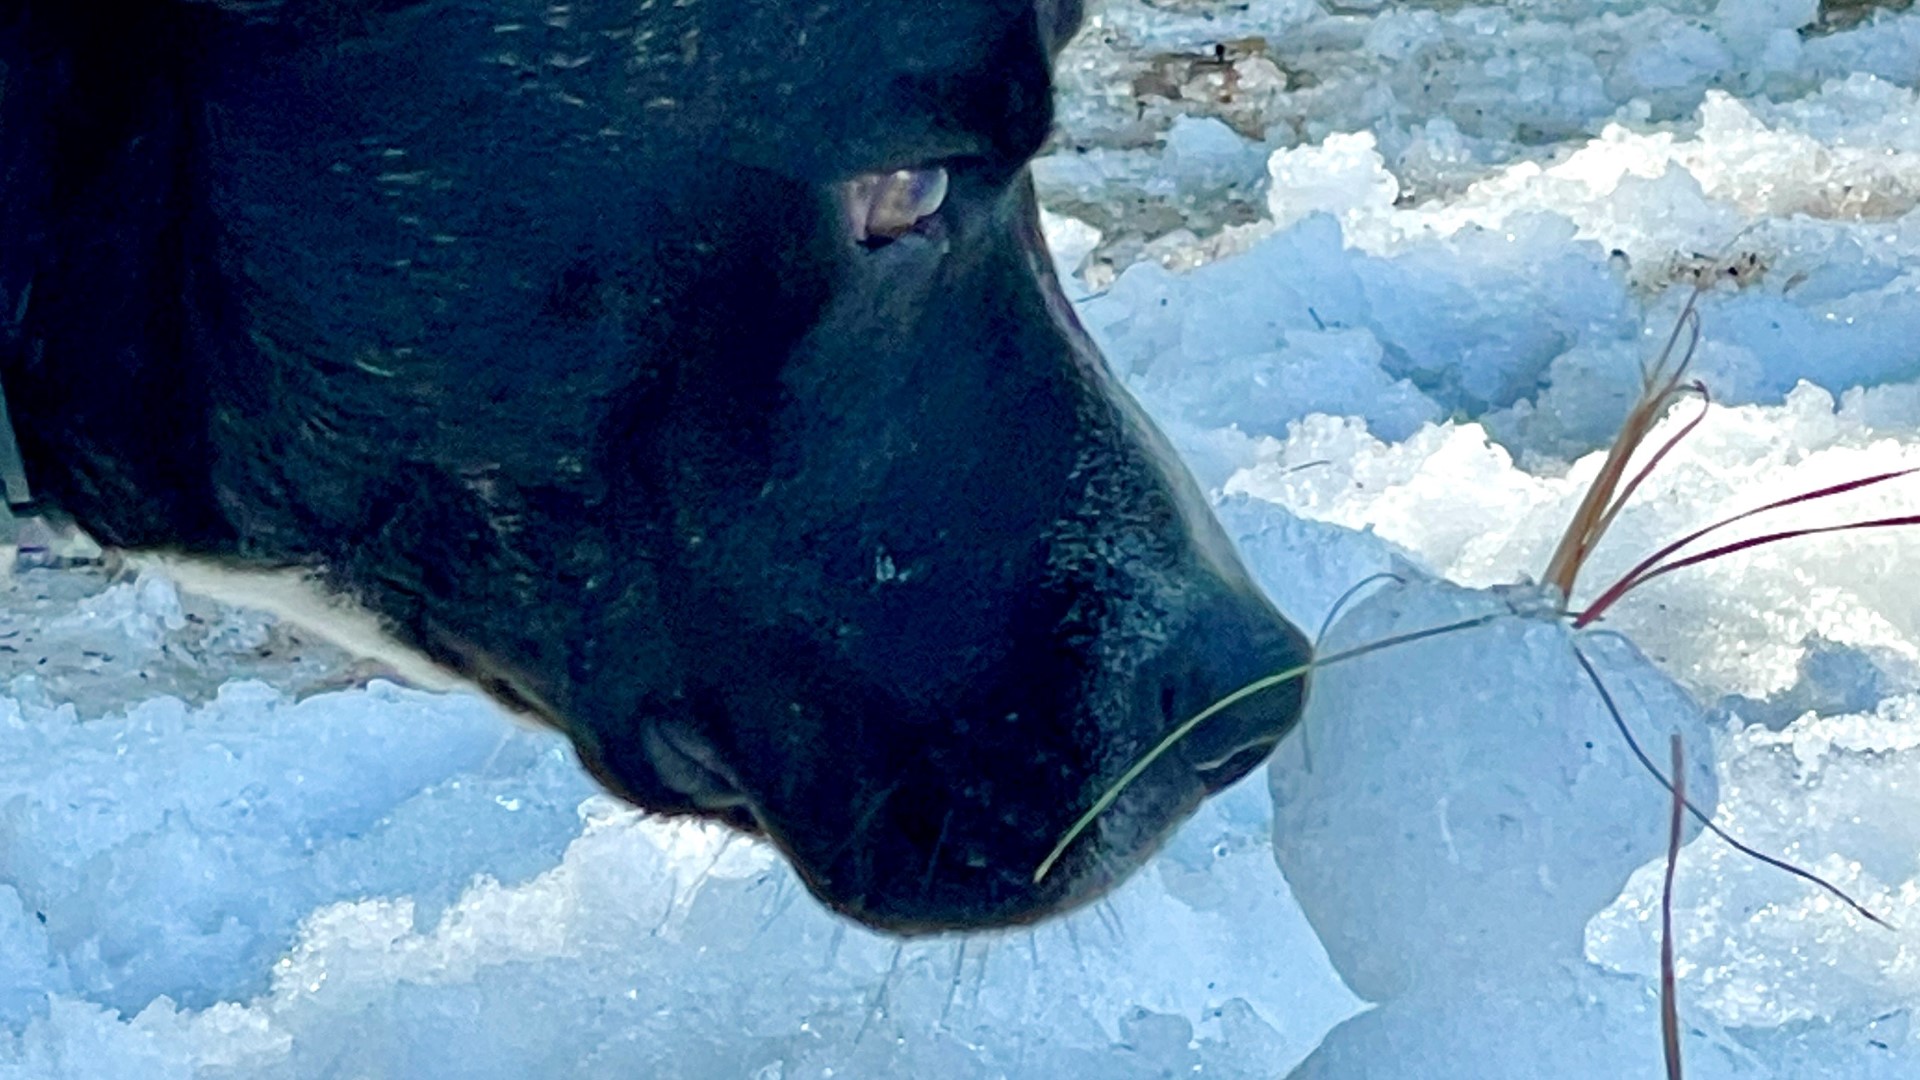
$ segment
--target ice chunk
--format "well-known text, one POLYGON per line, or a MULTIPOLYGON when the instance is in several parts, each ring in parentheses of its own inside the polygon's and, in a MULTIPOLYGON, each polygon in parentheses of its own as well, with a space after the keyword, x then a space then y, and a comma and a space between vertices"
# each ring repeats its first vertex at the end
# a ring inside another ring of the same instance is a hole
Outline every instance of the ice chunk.
POLYGON ((1330 136, 1319 145, 1276 151, 1267 163, 1270 181, 1267 199, 1269 213, 1277 224, 1285 227, 1313 213, 1326 213, 1353 224, 1390 212, 1399 193, 1398 180, 1386 170, 1372 133, 1361 133, 1330 136))
POLYGON ((1250 142, 1217 118, 1182 116, 1174 120, 1166 134, 1162 160, 1178 177, 1183 186, 1200 189, 1225 188, 1253 183, 1260 177, 1265 156, 1257 143, 1250 142))
POLYGON ((1497 982, 1517 972, 1579 958, 1587 919, 1617 894, 1627 876, 1665 848, 1667 794, 1636 760, 1574 656, 1577 647, 1595 664, 1640 745, 1665 757, 1669 733, 1681 734, 1690 748, 1690 797, 1709 813, 1715 799, 1711 741, 1698 706, 1618 637, 1573 637, 1561 622, 1508 610, 1513 593, 1480 593, 1437 584, 1387 585, 1335 623, 1321 654, 1478 616, 1495 616, 1488 625, 1350 660, 1315 672, 1312 700, 1299 735, 1275 761, 1276 843, 1282 865, 1335 963, 1358 993, 1375 1000, 1497 982))
MULTIPOLYGON (((1581 963, 1586 922, 1643 863, 1665 849, 1669 796, 1636 758, 1574 655, 1583 650, 1620 706, 1620 722, 1664 761, 1670 734, 1687 745, 1689 796, 1708 814, 1716 801, 1711 739, 1699 708, 1625 641, 1608 635, 1575 636, 1559 621, 1541 617, 1533 590, 1476 592, 1436 583, 1388 584, 1339 619, 1321 654, 1487 615, 1485 625, 1321 668, 1300 730, 1273 762, 1276 852, 1304 910, 1348 984, 1379 1007, 1333 1032, 1301 1076, 1503 1080, 1636 1075, 1659 1058, 1645 988, 1607 986, 1581 963)), ((1725 1075, 1700 1060, 1693 1075, 1725 1075)))
MULTIPOLYGON (((1056 272, 1063 282, 1072 288, 1078 274, 1089 255, 1100 242, 1101 234, 1098 229, 1087 223, 1071 217, 1043 210, 1041 214, 1042 228, 1055 263, 1056 272)), ((1078 291, 1083 296, 1085 289, 1078 291)))
MULTIPOLYGON (((1760 849, 1786 853, 1854 895, 1901 930, 1891 931, 1871 925, 1819 890, 1788 877, 1717 842, 1697 841, 1682 854, 1676 889, 1677 948, 1692 1002, 1730 1026, 1772 1028, 1810 1020, 1858 1026, 1909 1008, 1920 996, 1920 976, 1909 929, 1920 922, 1920 793, 1911 782, 1920 760, 1920 694, 1890 695, 1865 712, 1836 715, 1807 714, 1781 731, 1756 724, 1729 731, 1722 739, 1728 797, 1721 824, 1760 849)), ((1592 959, 1620 971, 1647 972, 1647 943, 1657 924, 1656 867, 1639 871, 1618 901, 1595 918, 1587 933, 1592 959)))

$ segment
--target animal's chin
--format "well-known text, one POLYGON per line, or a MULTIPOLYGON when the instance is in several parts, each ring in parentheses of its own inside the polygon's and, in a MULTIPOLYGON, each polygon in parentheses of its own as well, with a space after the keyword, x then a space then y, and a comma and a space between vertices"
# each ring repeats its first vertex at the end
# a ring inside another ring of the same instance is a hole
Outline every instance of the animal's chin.
MULTIPOLYGON (((1203 798, 1247 774, 1264 758, 1265 748, 1250 748, 1207 770, 1155 769, 1126 791, 1038 882, 1034 873, 1085 803, 990 805, 973 803, 963 792, 934 788, 902 789, 901 800, 944 822, 932 839, 914 839, 898 820, 850 826, 847 812, 813 815, 804 804, 768 805, 748 794, 710 747, 684 729, 657 725, 647 739, 644 769, 631 760, 614 764, 582 747, 582 759, 604 784, 640 806, 715 820, 773 843, 819 902, 841 914, 877 930, 898 935, 990 930, 1039 922, 1099 899, 1144 865, 1203 798)), ((855 783, 849 775, 843 798, 858 790, 889 791, 901 786, 872 779, 855 783)))
POLYGON ((808 882, 817 897, 833 910, 877 930, 906 937, 959 932, 987 932, 1028 925, 1067 914, 1101 899, 1127 880, 1149 860, 1178 821, 1172 821, 1155 835, 1152 843, 1128 850, 1094 849, 1078 860, 1065 860, 1037 884, 1031 878, 1040 858, 1022 858, 1005 866, 1007 888, 952 896, 951 903, 897 905, 855 892, 851 894, 824 891, 808 882))
POLYGON ((911 697, 866 702, 857 713, 847 711, 859 693, 767 692, 734 702, 711 688, 691 687, 670 702, 657 702, 614 733, 573 728, 584 760, 603 784, 644 808, 717 820, 773 843, 821 904, 865 925, 900 936, 992 929, 1039 922, 1100 898, 1138 870, 1203 800, 1257 770, 1284 728, 1255 705, 1223 713, 1156 758, 1036 881, 1034 875, 1078 817, 1178 721, 1202 708, 1213 687, 1169 679, 1125 688, 1078 688, 1062 700, 1026 701, 1018 711, 979 706, 914 715, 911 697), (986 750, 952 731, 991 738, 987 715, 1051 715, 1053 723, 1019 730, 1024 742, 1002 737, 986 750), (1125 717, 1075 710, 1071 701, 1134 701, 1125 717), (841 709, 780 710, 767 702, 824 699, 841 703, 841 709), (1091 730, 1106 734, 1089 746, 1081 740, 1091 730), (794 716, 815 721, 794 728, 794 716))
POLYGON ((1004 895, 961 899, 953 904, 936 906, 898 906, 856 893, 850 895, 820 889, 809 881, 809 886, 820 901, 840 914, 879 931, 903 937, 962 932, 987 932, 1033 924, 1077 909, 1104 896, 1139 865, 1137 861, 1112 859, 1113 875, 1096 878, 1063 873, 1018 896, 1004 895))
POLYGON ((1067 913, 1099 900, 1144 866, 1205 796, 1198 784, 1176 791, 1148 788, 1123 797, 1038 880, 1035 874, 1071 822, 1066 807, 1049 808, 1059 813, 1034 814, 1003 849, 974 848, 972 862, 875 838, 856 851, 793 844, 794 831, 775 819, 766 831, 816 898, 834 911, 880 931, 907 936, 951 932, 988 931, 1030 924, 1067 913), (929 871, 929 862, 937 858, 941 865, 929 871))

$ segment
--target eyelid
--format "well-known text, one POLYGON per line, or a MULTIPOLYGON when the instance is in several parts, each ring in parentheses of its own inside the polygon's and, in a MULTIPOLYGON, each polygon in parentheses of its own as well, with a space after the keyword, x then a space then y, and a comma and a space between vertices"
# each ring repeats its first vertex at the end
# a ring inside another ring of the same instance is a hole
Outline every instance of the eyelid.
POLYGON ((948 172, 936 166, 860 176, 843 184, 840 193, 847 226, 854 241, 860 243, 891 241, 908 233, 921 221, 938 213, 945 200, 949 186, 948 172))

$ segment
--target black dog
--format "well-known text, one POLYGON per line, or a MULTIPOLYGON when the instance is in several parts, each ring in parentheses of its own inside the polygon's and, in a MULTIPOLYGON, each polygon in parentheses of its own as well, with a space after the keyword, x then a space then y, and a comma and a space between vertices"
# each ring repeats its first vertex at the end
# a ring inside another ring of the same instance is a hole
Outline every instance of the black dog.
POLYGON ((1222 715, 1148 773, 1040 885, 1033 868, 1069 823, 1171 726, 1247 680, 1302 660, 1307 646, 1252 586, 1188 475, 1082 336, 1052 275, 1024 165, 1050 132, 1051 59, 1080 21, 1079 0, 393 0, 0 0, 0 373, 34 492, 107 541, 237 568, 295 573, 360 606, 387 635, 567 732, 598 779, 643 807, 716 816, 777 842, 822 900, 867 923, 902 931, 1014 923, 1084 900, 1124 875, 1198 799, 1254 765, 1298 716, 1297 689, 1222 715))

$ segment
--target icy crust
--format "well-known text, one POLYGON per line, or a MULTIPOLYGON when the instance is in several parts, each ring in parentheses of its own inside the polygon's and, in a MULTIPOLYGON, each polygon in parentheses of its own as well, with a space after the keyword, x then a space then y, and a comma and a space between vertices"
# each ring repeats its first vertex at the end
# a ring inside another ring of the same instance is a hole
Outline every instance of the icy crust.
MULTIPOLYGON (((1785 852, 1852 892, 1895 926, 1894 931, 1872 926, 1820 893, 1789 882, 1718 843, 1696 841, 1680 857, 1675 903, 1676 944, 1684 1003, 1698 1023, 1717 1022, 1768 1067, 1752 1075, 1811 1080, 1895 1080, 1920 1074, 1920 1038, 1911 1021, 1920 993, 1913 928, 1920 923, 1920 876, 1914 777, 1920 764, 1920 694, 1891 694, 1863 713, 1807 713, 1783 730, 1743 723, 1738 711, 1718 739, 1724 763, 1722 821, 1733 833, 1765 849, 1785 852)), ((1587 930, 1587 951, 1596 964, 1645 976, 1652 962, 1658 888, 1648 867, 1635 874, 1621 897, 1597 916, 1587 930)))
MULTIPOLYGON (((1372 250, 1391 250, 1410 239, 1456 233, 1467 227, 1502 229, 1514 219, 1542 211, 1566 215, 1580 234, 1672 274, 1674 252, 1697 259, 1732 258, 1731 244, 1769 245, 1767 230, 1754 230, 1753 219, 1806 217, 1831 222, 1886 222, 1911 212, 1920 190, 1920 138, 1913 90, 1862 73, 1829 82, 1806 97, 1782 104, 1710 91, 1682 130, 1648 126, 1643 116, 1608 124, 1591 138, 1578 139, 1554 162, 1523 161, 1490 172, 1455 195, 1407 201, 1407 181, 1388 168, 1375 136, 1368 132, 1332 135, 1322 142, 1279 152, 1269 162, 1268 210, 1282 225, 1314 210, 1337 213, 1353 228, 1355 242, 1372 250), (1330 185, 1328 173, 1345 176, 1346 183, 1330 185)), ((1855 238, 1901 242, 1901 230, 1882 226, 1858 232, 1855 238)), ((1747 267, 1744 277, 1759 277, 1773 267, 1747 267)))
MULTIPOLYGON (((1801 862, 1855 894, 1902 929, 1891 934, 1845 912, 1830 896, 1707 839, 1687 847, 1680 866, 1681 1003, 1690 1036, 1688 1076, 1891 1078, 1920 1072, 1920 1046, 1906 1020, 1920 999, 1911 938, 1920 886, 1911 792, 1920 738, 1920 599, 1910 567, 1920 564, 1920 533, 1894 529, 1809 537, 1739 554, 1654 581, 1612 610, 1604 625, 1628 635, 1698 699, 1715 705, 1723 825, 1756 847, 1801 862)), ((1455 967, 1429 973, 1443 994, 1399 990, 1418 974, 1392 965, 1445 952, 1446 928, 1412 921, 1445 905, 1428 894, 1431 867, 1383 867, 1356 884, 1328 840, 1317 857, 1284 863, 1337 964, 1364 996, 1382 995, 1382 1006, 1335 1031, 1302 1076, 1614 1076, 1658 1073, 1651 975, 1656 961, 1657 860, 1647 864, 1583 934, 1583 952, 1550 971, 1501 968, 1498 953, 1457 952, 1455 967), (1341 868, 1325 885, 1337 899, 1316 904, 1307 875, 1324 859, 1341 868), (1420 882, 1416 901, 1378 883, 1420 882), (1477 1046, 1497 1035, 1511 1044, 1484 1058, 1477 1046), (1369 944, 1406 934, 1399 952, 1369 944), (1322 907, 1351 925, 1330 931, 1322 907)), ((1495 587, 1544 562, 1601 456, 1595 452, 1549 474, 1528 473, 1477 424, 1425 425, 1401 441, 1377 439, 1359 418, 1315 416, 1294 423, 1281 438, 1204 441, 1224 464, 1234 446, 1251 461, 1228 474, 1223 517, 1280 603, 1310 626, 1326 611, 1328 578, 1354 581, 1404 560, 1464 584, 1495 587), (1361 529, 1346 542, 1325 543, 1323 529, 1361 529)), ((1682 406, 1652 442, 1700 412, 1702 423, 1647 482, 1594 557, 1575 602, 1591 597, 1642 555, 1700 525, 1829 484, 1920 465, 1920 385, 1852 388, 1839 397, 1802 383, 1779 406, 1682 406)), ((1345 704, 1335 670, 1317 682, 1304 742, 1319 769, 1324 745, 1387 757, 1431 722, 1417 687, 1383 688, 1373 709, 1345 704), (1398 725, 1388 736, 1353 735, 1346 718, 1373 715, 1398 725)), ((1776 512, 1728 530, 1715 541, 1920 511, 1920 476, 1776 512)), ((1322 827, 1361 850, 1377 841, 1354 816, 1351 793, 1405 783, 1411 796, 1379 811, 1392 827, 1426 820, 1437 800, 1417 782, 1362 762, 1345 785, 1328 783, 1322 827)), ((1379 660, 1390 684, 1395 676, 1454 688, 1476 661, 1507 665, 1511 683, 1554 669, 1524 643, 1492 644, 1439 663, 1379 660)), ((1516 749, 1459 738, 1473 784, 1505 792, 1533 771, 1511 765, 1516 749)), ((1516 886, 1473 899, 1489 912, 1536 912, 1516 886)), ((1572 841, 1541 857, 1556 872, 1585 867, 1590 845, 1572 841)), ((1484 705, 1475 722, 1513 721, 1512 692, 1484 705)), ((1560 710, 1573 715, 1593 706, 1583 687, 1568 683, 1560 710)), ((1511 815, 1524 828, 1553 828, 1559 819, 1534 809, 1511 815)), ((1301 842, 1284 808, 1276 835, 1282 855, 1301 842)))
POLYGON ((1710 94, 1694 137, 1613 127, 1549 168, 1522 162, 1450 198, 1400 208, 1397 180, 1366 133, 1272 155, 1271 226, 1236 234, 1234 255, 1177 273, 1150 261, 1134 264, 1082 308, 1083 317, 1131 385, 1172 427, 1273 434, 1313 412, 1358 415, 1380 436, 1402 440, 1422 423, 1456 414, 1477 417, 1529 465, 1568 459, 1607 443, 1639 387, 1641 365, 1671 331, 1680 306, 1695 283, 1720 284, 1700 299, 1703 331, 1694 370, 1725 403, 1777 402, 1803 378, 1833 391, 1920 378, 1920 276, 1920 95, 1861 75, 1782 107, 1710 94))
POLYGON ((80 717, 70 704, 52 708, 0 698, 0 728, 8 752, 0 760, 0 847, 5 869, 0 906, 0 1023, 15 1029, 45 1009, 47 994, 74 995, 133 1015, 161 994, 194 1008, 258 992, 301 921, 316 908, 342 898, 405 890, 426 910, 438 910, 479 871, 516 879, 541 867, 540 844, 564 841, 586 786, 554 740, 516 732, 488 704, 469 697, 420 694, 377 682, 364 692, 323 694, 296 702, 263 683, 237 681, 197 710, 170 696, 147 699, 116 715, 80 717))
POLYGON ((1264 772, 1215 800, 1130 884, 1098 907, 1026 932, 899 944, 824 912, 771 849, 714 826, 650 819, 597 794, 559 737, 519 727, 477 697, 420 693, 383 682, 297 697, 256 680, 231 679, 199 705, 110 685, 133 702, 102 710, 59 700, 65 690, 97 691, 83 679, 41 677, 104 651, 131 671, 171 672, 187 685, 248 669, 243 658, 207 648, 203 626, 251 625, 256 618, 179 594, 154 573, 115 583, 97 569, 40 571, 12 583, 32 595, 33 654, 0 653, 13 689, 0 698, 0 1078, 20 1078, 580 1077, 1017 1076, 1269 1076, 1299 1059, 1357 1004, 1333 974, 1272 859, 1264 772))
POLYGON ((1633 342, 1639 331, 1622 281, 1609 272, 1603 254, 1571 243, 1570 228, 1542 220, 1540 231, 1503 235, 1483 233, 1386 259, 1347 248, 1335 220, 1316 215, 1234 257, 1179 275, 1152 263, 1138 263, 1080 309, 1083 319, 1129 384, 1175 430, 1236 428, 1250 435, 1279 435, 1288 423, 1315 413, 1357 414, 1388 438, 1400 438, 1456 409, 1510 404, 1532 388, 1553 360, 1577 341, 1633 342))
MULTIPOLYGON (((1082 305, 1082 316, 1209 486, 1261 582, 1296 621, 1315 627, 1344 586, 1403 561, 1466 586, 1501 587, 1545 562, 1654 356, 1697 285, 1702 332, 1694 363, 1715 404, 1683 403, 1652 443, 1703 417, 1620 519, 1582 577, 1576 607, 1660 545, 1708 522, 1825 485, 1920 465, 1916 212, 1920 102, 1896 67, 1920 53, 1868 45, 1908 40, 1911 18, 1883 16, 1856 33, 1799 41, 1799 68, 1746 98, 1691 81, 1664 100, 1622 100, 1550 154, 1513 156, 1448 116, 1347 121, 1269 158, 1264 221, 1201 239, 1169 237, 1082 305)), ((1459 865, 1431 854, 1435 781, 1416 769, 1373 771, 1427 722, 1425 699, 1392 668, 1376 709, 1400 727, 1370 739, 1336 728, 1282 750, 1353 740, 1372 755, 1320 791, 1318 824, 1281 815, 1280 856, 1339 969, 1377 1007, 1334 1031, 1300 1076, 1657 1076, 1659 1069, 1655 986, 1657 847, 1611 866, 1618 901, 1601 888, 1558 910, 1523 882, 1452 904, 1427 892, 1459 865), (1560 933, 1531 968, 1497 946, 1551 908, 1560 933), (1359 881, 1345 877, 1385 836, 1413 845, 1359 881), (1311 858, 1290 857, 1302 828, 1329 836, 1311 858), (1448 947, 1456 926, 1482 929, 1477 948, 1448 947)), ((1606 619, 1712 711, 1729 829, 1823 873, 1906 927, 1915 922, 1912 704, 1920 693, 1920 535, 1910 529, 1823 535, 1744 553, 1651 582, 1606 619)), ((1689 1076, 1887 1078, 1920 1074, 1910 933, 1876 930, 1816 889, 1704 839, 1681 862, 1682 1005, 1689 1076)), ((1920 511, 1920 477, 1745 522, 1713 541, 1920 511)), ((1533 790, 1511 747, 1463 737, 1459 783, 1498 793, 1533 790)), ((1558 676, 1522 643, 1499 643, 1404 677, 1448 685, 1477 659, 1558 676)), ((1587 869, 1585 845, 1552 843, 1537 854, 1550 876, 1587 869)), ((1510 815, 1521 831, 1561 828, 1559 817, 1533 808, 1510 815)), ((1707 40, 1649 32, 1644 44, 1677 55, 1707 40)), ((1591 709, 1591 689, 1568 683, 1554 709, 1591 709)), ((1726 4, 1673 16, 1730 22, 1741 9, 1726 4)), ((1514 721, 1506 699, 1484 701, 1482 723, 1514 721)), ((1450 830, 1488 845, 1515 827, 1450 830)), ((1589 42, 1575 36, 1538 49, 1578 54, 1589 42)), ((1383 11, 1366 32, 1386 36, 1399 16, 1383 11)), ((1336 692, 1330 676, 1316 689, 1315 716, 1336 692)))
MULTIPOLYGON (((1676 905, 1678 952, 1692 1001, 1728 1026, 1763 1028, 1812 1021, 1861 1025, 1908 1009, 1920 996, 1920 964, 1910 929, 1920 924, 1920 824, 1912 778, 1920 764, 1920 694, 1890 695, 1867 712, 1842 715, 1807 714, 1782 730, 1737 723, 1720 738, 1728 759, 1722 824, 1761 847, 1795 853, 1905 932, 1891 932, 1869 925, 1817 891, 1783 886, 1776 875, 1719 844, 1696 844, 1683 854, 1676 905)), ((1598 962, 1623 971, 1646 974, 1659 892, 1650 869, 1637 873, 1622 895, 1588 927, 1588 953, 1598 962)), ((1902 1060, 1920 1066, 1919 1048, 1906 1046, 1902 1060)))
MULTIPOLYGON (((484 1076, 1161 1076, 1204 1069, 1208 1075, 1258 1076, 1299 1057, 1331 1017, 1326 1003, 1290 990, 1262 997, 1262 987, 1286 986, 1311 935, 1238 924, 1239 911, 1208 913, 1227 895, 1245 896, 1250 871, 1272 891, 1279 883, 1263 845, 1197 837, 1202 866, 1172 869, 1166 885, 1117 899, 1107 914, 1011 938, 902 945, 853 928, 814 909, 769 850, 715 828, 650 821, 601 799, 581 806, 586 827, 553 870, 517 888, 481 880, 435 922, 422 925, 407 898, 343 904, 316 912, 275 972, 272 992, 247 1006, 182 1017, 161 1001, 132 1022, 192 1045, 196 1032, 215 1025, 256 1031, 254 1055, 213 1076, 329 1075, 484 1076), (1164 976, 1190 964, 1219 987, 1204 1010, 1192 1004, 1199 989, 1164 976), (1169 892, 1197 906, 1196 922, 1180 925, 1145 918, 1169 902, 1169 892), (1216 866, 1237 854, 1241 868, 1216 866)), ((1264 915, 1284 917, 1284 887, 1264 915)))
POLYGON ((1361 2, 1318 4, 1306 0, 1110 0, 1064 57, 1061 149, 1037 169, 1044 197, 1108 230, 1107 262, 1116 268, 1156 249, 1148 242, 1183 228, 1204 234, 1254 219, 1262 184, 1235 165, 1247 151, 1220 144, 1201 168, 1177 149, 1177 125, 1206 117, 1260 153, 1322 143, 1331 137, 1363 133, 1377 145, 1410 202, 1450 196, 1504 167, 1524 162, 1550 163, 1563 145, 1598 135, 1609 122, 1692 124, 1695 112, 1715 91, 1783 103, 1803 98, 1830 80, 1864 75, 1907 86, 1920 79, 1920 13, 1872 10, 1843 28, 1825 22, 1817 0, 1599 0, 1489 4, 1361 2), (1196 187, 1210 187, 1216 198, 1194 199, 1196 187))
MULTIPOLYGON (((209 700, 226 680, 251 677, 271 681, 297 694, 346 685, 355 675, 352 659, 262 614, 225 607, 178 591, 165 577, 113 574, 96 563, 64 569, 28 568, 0 575, 0 670, 9 694, 24 701, 46 705, 65 703, 87 713, 106 711, 148 695, 169 694, 194 703, 209 700)), ((0 564, 11 563, 13 551, 0 547, 0 564)))

